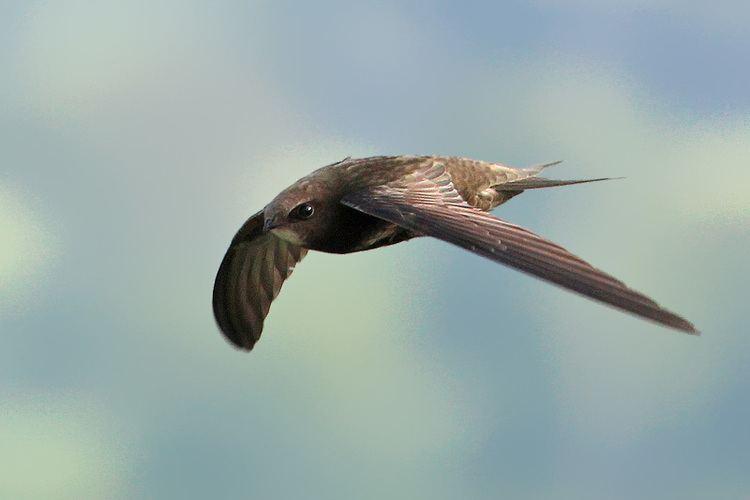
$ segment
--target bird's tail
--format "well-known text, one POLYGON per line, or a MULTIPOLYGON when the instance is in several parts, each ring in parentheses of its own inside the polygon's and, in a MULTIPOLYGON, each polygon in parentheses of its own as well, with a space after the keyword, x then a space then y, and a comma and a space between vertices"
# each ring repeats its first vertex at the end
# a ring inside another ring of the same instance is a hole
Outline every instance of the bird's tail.
POLYGON ((556 180, 538 176, 545 168, 559 164, 562 161, 557 161, 550 163, 544 164, 521 170, 528 176, 516 180, 493 186, 494 189, 500 191, 520 191, 528 189, 534 189, 561 186, 602 181, 606 180, 621 179, 619 178, 601 178, 574 180, 556 180))

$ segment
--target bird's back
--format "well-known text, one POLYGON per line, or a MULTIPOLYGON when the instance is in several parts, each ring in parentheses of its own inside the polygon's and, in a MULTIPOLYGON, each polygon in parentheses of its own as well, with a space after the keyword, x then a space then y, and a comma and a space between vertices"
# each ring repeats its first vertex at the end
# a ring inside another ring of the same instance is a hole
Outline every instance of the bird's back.
POLYGON ((529 177, 533 173, 526 169, 520 169, 498 164, 458 157, 424 156, 379 156, 357 159, 346 159, 319 169, 314 175, 344 179, 347 185, 341 187, 347 191, 357 187, 366 188, 402 180, 411 174, 429 167, 435 163, 441 163, 445 165, 456 189, 468 203, 484 210, 490 210, 521 191, 519 190, 497 190, 496 187, 506 183, 529 177))

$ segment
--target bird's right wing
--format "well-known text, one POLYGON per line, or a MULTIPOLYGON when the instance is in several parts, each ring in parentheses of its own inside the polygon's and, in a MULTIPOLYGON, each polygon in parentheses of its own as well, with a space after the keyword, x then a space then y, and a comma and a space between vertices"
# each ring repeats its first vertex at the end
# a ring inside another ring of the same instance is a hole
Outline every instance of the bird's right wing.
POLYGON ((213 309, 216 320, 221 330, 228 340, 237 347, 244 350, 251 350, 261 335, 264 319, 268 313, 271 303, 278 294, 284 281, 292 272, 295 266, 305 255, 307 250, 284 240, 269 232, 263 232, 263 211, 249 219, 237 233, 225 255, 216 276, 213 292, 213 309))
POLYGON ((624 283, 597 269, 560 246, 525 229, 497 218, 466 203, 456 190, 448 173, 442 163, 434 163, 431 167, 411 175, 407 179, 358 191, 344 196, 342 203, 357 210, 392 223, 419 234, 435 237, 570 290, 652 321, 692 334, 698 333, 692 324, 679 316, 664 309, 648 297, 628 287, 624 283))

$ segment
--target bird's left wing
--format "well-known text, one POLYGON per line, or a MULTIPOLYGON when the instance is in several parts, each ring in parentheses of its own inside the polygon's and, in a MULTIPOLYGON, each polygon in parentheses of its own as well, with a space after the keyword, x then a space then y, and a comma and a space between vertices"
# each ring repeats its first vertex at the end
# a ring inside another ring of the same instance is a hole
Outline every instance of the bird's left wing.
POLYGON ((213 292, 213 309, 216 320, 222 332, 237 348, 251 350, 261 335, 264 320, 272 302, 279 292, 283 283, 292 272, 295 266, 305 255, 307 250, 284 240, 269 232, 264 232, 262 228, 264 216, 262 210, 246 221, 234 238, 222 261, 216 277, 213 292))
POLYGON ((595 268, 558 245, 518 226, 508 223, 466 203, 456 190, 444 165, 436 162, 432 166, 407 177, 403 180, 366 189, 346 195, 342 200, 343 204, 372 216, 385 220, 419 234, 438 238, 588 297, 669 327, 693 334, 697 333, 695 327, 685 319, 660 307, 657 303, 609 275, 595 268))

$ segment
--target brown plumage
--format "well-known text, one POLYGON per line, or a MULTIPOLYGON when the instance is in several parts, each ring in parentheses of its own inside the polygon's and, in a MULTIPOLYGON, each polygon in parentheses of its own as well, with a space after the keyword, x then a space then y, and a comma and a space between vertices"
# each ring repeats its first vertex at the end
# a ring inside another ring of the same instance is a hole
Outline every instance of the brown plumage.
POLYGON ((398 156, 343 160, 317 170, 286 189, 262 210, 249 219, 235 236, 219 268, 213 291, 213 310, 220 329, 235 346, 250 351, 260 336, 265 316, 284 281, 309 249, 333 253, 347 253, 366 250, 401 242, 417 236, 432 236, 604 303, 672 328, 693 334, 698 333, 694 326, 683 318, 660 307, 657 303, 575 256, 563 248, 524 229, 492 216, 488 212, 524 190, 596 181, 605 179, 561 181, 542 178, 537 175, 550 164, 524 169, 461 158, 398 156))

